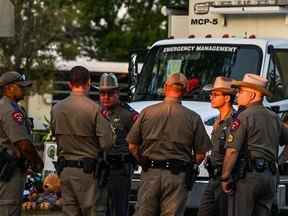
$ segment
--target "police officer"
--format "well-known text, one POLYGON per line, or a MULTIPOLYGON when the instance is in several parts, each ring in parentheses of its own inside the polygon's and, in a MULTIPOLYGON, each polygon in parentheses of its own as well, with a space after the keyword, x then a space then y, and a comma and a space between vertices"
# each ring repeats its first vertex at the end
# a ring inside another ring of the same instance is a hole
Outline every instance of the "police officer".
POLYGON ((130 129, 137 118, 138 113, 127 104, 120 101, 119 99, 120 93, 117 77, 111 73, 105 73, 101 76, 100 81, 99 92, 101 108, 101 113, 111 122, 115 129, 117 134, 116 142, 113 146, 111 151, 107 154, 107 159, 110 166, 110 177, 107 185, 108 189, 108 215, 115 216, 128 216, 128 199, 130 188, 133 169, 135 162, 132 156, 130 156, 128 149, 128 145, 125 139, 130 129))
POLYGON ((199 115, 185 107, 181 103, 181 97, 185 94, 187 79, 183 74, 175 73, 169 77, 164 86, 165 98, 163 102, 148 107, 143 110, 128 134, 127 139, 129 146, 129 150, 142 166, 143 171, 141 175, 141 184, 139 189, 135 215, 140 216, 173 215, 183 216, 188 192, 187 187, 190 186, 192 179, 186 178, 190 176, 191 169, 187 169, 194 159, 192 152, 194 148, 195 159, 199 162, 203 160, 205 154, 211 146, 209 138, 199 115))
POLYGON ((26 168, 25 165, 25 160, 29 161, 34 171, 41 172, 43 167, 43 163, 42 160, 37 153, 32 143, 31 130, 31 123, 28 119, 25 110, 17 104, 18 102, 24 98, 26 88, 32 85, 31 81, 25 81, 25 77, 16 72, 5 72, 0 78, 0 85, 3 91, 3 96, 0 101, 0 216, 17 216, 21 215, 21 204, 25 178, 24 173, 26 168))
POLYGON ((266 88, 267 80, 255 74, 246 73, 242 81, 235 82, 235 87, 239 88, 237 95, 237 105, 243 107, 243 111, 239 113, 238 117, 234 118, 229 128, 229 134, 227 140, 227 148, 225 154, 221 179, 223 192, 230 193, 234 191, 234 195, 229 197, 229 215, 240 216, 244 215, 251 216, 261 216, 270 215, 270 210, 276 190, 276 163, 277 159, 278 145, 287 143, 288 137, 288 130, 284 126, 276 114, 266 109, 262 104, 264 96, 270 96, 271 94, 266 88))
POLYGON ((210 91, 210 98, 212 107, 218 109, 219 114, 213 126, 213 130, 212 132, 211 139, 213 147, 211 155, 206 158, 206 164, 210 179, 209 183, 202 197, 200 206, 198 212, 198 216, 216 216, 220 215, 223 216, 227 215, 227 202, 225 193, 223 193, 221 186, 220 177, 222 173, 222 168, 224 157, 226 145, 226 139, 228 132, 228 128, 231 122, 233 110, 232 106, 234 98, 234 90, 232 87, 231 89, 232 79, 227 78, 221 76, 216 78, 212 88, 208 88, 204 89, 210 91))
POLYGON ((69 85, 72 91, 70 96, 54 105, 52 112, 52 129, 57 141, 59 162, 58 160, 58 171, 61 172, 60 177, 62 184, 62 194, 64 202, 62 212, 68 216, 89 216, 103 214, 104 209, 97 209, 96 203, 98 199, 101 200, 97 187, 97 183, 95 179, 95 174, 97 153, 101 150, 109 150, 113 143, 113 134, 109 122, 100 114, 100 110, 96 103, 87 97, 88 92, 90 88, 90 74, 88 70, 81 66, 71 68, 69 85))

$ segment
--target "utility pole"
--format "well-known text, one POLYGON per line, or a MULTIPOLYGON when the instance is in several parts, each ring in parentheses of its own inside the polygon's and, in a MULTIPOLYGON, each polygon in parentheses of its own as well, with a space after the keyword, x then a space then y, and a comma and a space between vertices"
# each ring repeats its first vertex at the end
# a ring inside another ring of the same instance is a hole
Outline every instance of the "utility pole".
POLYGON ((14 6, 11 0, 0 0, 0 37, 12 37, 14 36, 15 28, 15 21, 14 10, 14 6))

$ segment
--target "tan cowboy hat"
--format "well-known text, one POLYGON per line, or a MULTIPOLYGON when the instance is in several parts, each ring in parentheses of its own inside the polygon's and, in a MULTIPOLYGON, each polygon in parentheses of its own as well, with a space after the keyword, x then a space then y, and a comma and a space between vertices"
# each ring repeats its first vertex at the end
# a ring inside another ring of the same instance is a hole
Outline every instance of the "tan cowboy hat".
POLYGON ((266 86, 268 82, 268 80, 258 75, 250 73, 246 73, 242 81, 234 81, 232 85, 232 87, 237 88, 241 87, 245 87, 253 89, 258 91, 262 93, 263 95, 268 96, 272 96, 272 93, 266 89, 266 86))
POLYGON ((203 89, 205 91, 219 91, 230 94, 234 94, 235 92, 235 91, 231 86, 233 82, 234 81, 230 78, 221 76, 217 76, 213 85, 210 85, 212 84, 204 86, 203 89))

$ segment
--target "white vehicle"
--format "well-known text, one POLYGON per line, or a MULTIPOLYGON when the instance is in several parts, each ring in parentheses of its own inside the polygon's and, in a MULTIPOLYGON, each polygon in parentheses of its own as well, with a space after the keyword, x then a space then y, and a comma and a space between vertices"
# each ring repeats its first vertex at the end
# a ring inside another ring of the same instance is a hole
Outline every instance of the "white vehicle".
MULTIPOLYGON (((266 106, 276 111, 281 115, 288 110, 288 41, 283 38, 288 35, 287 20, 288 11, 284 5, 278 5, 273 1, 226 1, 204 2, 190 0, 189 13, 185 15, 169 17, 170 35, 186 37, 159 41, 152 45, 145 57, 142 70, 138 74, 137 67, 137 52, 131 52, 131 58, 129 75, 132 92, 132 102, 129 104, 139 112, 147 106, 159 102, 163 99, 163 85, 168 76, 174 73, 184 73, 188 79, 189 92, 183 99, 183 105, 200 114, 209 134, 217 113, 216 109, 211 108, 207 92, 202 90, 203 86, 212 83, 216 76, 226 76, 241 80, 246 72, 259 74, 269 80, 269 90, 273 93, 273 97, 263 99, 266 106), (263 38, 267 34, 266 39, 258 39, 258 35, 263 38), (270 36, 277 37, 282 39, 271 39, 270 36), (187 38, 193 32, 193 38, 187 38), (177 24, 173 27, 173 22, 177 24), (202 37, 206 35, 210 38, 202 37), (177 31, 180 26, 180 32, 177 31), (246 38, 251 34, 253 36, 246 38)), ((202 166, 199 180, 194 186, 186 206, 192 208, 198 207, 202 193, 207 183, 207 174, 202 166)), ((288 177, 281 176, 277 199, 278 207, 282 210, 288 208, 286 198, 288 183, 288 177)))

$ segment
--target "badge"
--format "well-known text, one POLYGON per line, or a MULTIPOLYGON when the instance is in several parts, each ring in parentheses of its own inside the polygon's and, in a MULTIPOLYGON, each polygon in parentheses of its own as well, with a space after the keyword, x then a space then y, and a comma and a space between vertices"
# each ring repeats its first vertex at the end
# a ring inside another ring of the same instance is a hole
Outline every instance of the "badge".
POLYGON ((20 112, 13 112, 12 115, 13 120, 17 123, 20 124, 22 124, 24 120, 24 115, 20 112))
POLYGON ((237 117, 237 119, 233 119, 233 121, 231 123, 231 127, 230 127, 232 131, 237 130, 240 126, 240 121, 237 117))
POLYGON ((233 142, 234 138, 232 134, 229 134, 227 141, 230 143, 233 142))

